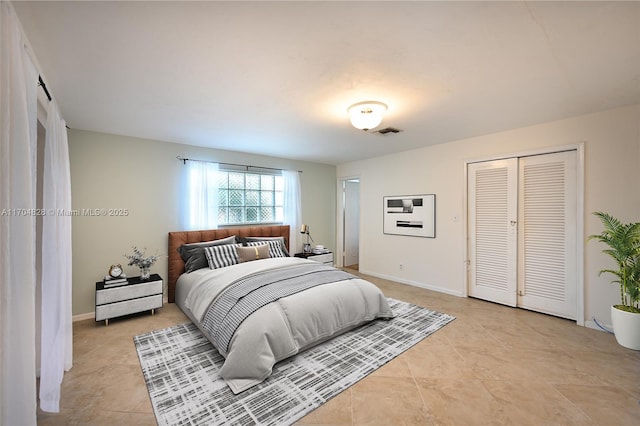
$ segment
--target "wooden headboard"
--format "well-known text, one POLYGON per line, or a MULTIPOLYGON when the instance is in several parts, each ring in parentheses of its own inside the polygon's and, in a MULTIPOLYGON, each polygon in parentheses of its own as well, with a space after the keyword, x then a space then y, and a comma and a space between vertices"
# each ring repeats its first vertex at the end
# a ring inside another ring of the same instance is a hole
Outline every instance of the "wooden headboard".
POLYGON ((289 249, 289 243, 290 229, 289 225, 283 225, 279 226, 258 226, 229 228, 194 231, 183 231, 169 232, 168 237, 168 301, 172 304, 175 300, 175 288, 177 280, 181 274, 185 272, 185 265, 183 260, 177 250, 183 244, 202 242, 216 240, 234 235, 240 237, 284 237, 287 249, 289 249))

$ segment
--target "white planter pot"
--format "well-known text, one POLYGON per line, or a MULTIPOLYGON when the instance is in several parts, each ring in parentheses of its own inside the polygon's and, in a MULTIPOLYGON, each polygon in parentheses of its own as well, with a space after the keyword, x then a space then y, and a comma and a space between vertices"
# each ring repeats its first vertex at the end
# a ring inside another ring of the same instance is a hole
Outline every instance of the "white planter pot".
POLYGON ((631 313, 617 309, 612 306, 611 311, 612 323, 616 339, 620 345, 633 350, 640 350, 640 314, 631 313))

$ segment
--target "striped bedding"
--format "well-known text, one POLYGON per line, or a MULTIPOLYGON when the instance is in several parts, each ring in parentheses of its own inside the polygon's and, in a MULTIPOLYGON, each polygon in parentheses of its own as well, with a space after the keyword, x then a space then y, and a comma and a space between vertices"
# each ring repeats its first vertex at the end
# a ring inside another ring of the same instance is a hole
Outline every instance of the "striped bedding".
POLYGON ((220 374, 234 393, 239 393, 261 382, 270 375, 274 364, 307 348, 377 318, 391 318, 393 315, 382 292, 371 283, 339 270, 308 260, 292 257, 260 259, 198 274, 198 281, 192 284, 184 302, 183 307, 205 335, 226 359, 220 374), (230 295, 230 299, 243 299, 243 293, 236 291, 238 286, 249 281, 248 288, 259 289, 253 301, 249 299, 244 302, 250 307, 236 319, 230 320, 229 301, 225 294, 230 295), (307 282, 304 278, 305 273, 318 278, 316 283, 307 282), (264 283, 269 283, 273 292, 265 291, 264 283), (214 304, 215 300, 221 300, 221 305, 214 304), (292 284, 293 288, 288 289, 286 284, 292 284))
POLYGON ((261 307, 285 297, 292 295, 316 286, 355 278, 355 276, 329 266, 314 262, 271 269, 247 276, 235 281, 226 287, 214 300, 209 306, 201 324, 211 334, 215 346, 221 354, 226 355, 232 337, 239 326, 246 318, 261 307))

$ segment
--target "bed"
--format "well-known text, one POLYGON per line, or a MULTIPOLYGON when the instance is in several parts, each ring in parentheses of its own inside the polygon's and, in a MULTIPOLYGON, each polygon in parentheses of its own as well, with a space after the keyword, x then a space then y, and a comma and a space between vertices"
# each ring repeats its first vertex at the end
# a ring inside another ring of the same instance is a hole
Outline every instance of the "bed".
POLYGON ((382 292, 374 284, 338 269, 310 260, 289 256, 288 250, 289 226, 260 226, 198 231, 169 232, 169 265, 168 296, 169 302, 175 302, 203 333, 225 359, 220 374, 233 393, 239 393, 261 382, 269 376, 275 363, 372 320, 393 318, 393 314, 382 292))

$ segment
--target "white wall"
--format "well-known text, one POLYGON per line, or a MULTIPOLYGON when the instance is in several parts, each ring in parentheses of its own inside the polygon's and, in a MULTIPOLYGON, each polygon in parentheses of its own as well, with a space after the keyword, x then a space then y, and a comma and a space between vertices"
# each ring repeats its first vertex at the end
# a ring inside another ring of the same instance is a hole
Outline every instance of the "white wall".
MULTIPOLYGON (((183 229, 180 212, 182 205, 181 188, 184 166, 175 156, 258 166, 301 170, 301 178, 303 222, 310 224, 315 241, 332 249, 335 245, 335 207, 336 201, 335 166, 304 162, 141 139, 77 130, 69 130, 69 143, 73 209, 128 209, 128 216, 74 216, 72 220, 73 244, 73 315, 93 313, 95 283, 105 276, 111 264, 122 263, 128 276, 140 275, 138 268, 126 266, 125 253, 131 253, 131 246, 146 247, 149 254, 167 254, 167 232, 183 229)), ((167 260, 166 256, 152 267, 152 272, 167 278, 167 260)))
MULTIPOLYGON (((361 176, 361 237, 360 271, 367 273, 429 288, 455 295, 465 295, 465 239, 462 222, 465 190, 464 173, 465 161, 493 156, 507 155, 540 148, 559 146, 585 142, 585 236, 601 232, 600 223, 590 212, 604 210, 625 221, 640 221, 640 105, 628 107, 472 138, 362 161, 342 164, 337 167, 338 177, 361 176), (383 235, 382 230, 382 198, 386 195, 426 194, 436 193, 436 239, 383 235)), ((598 277, 598 270, 612 266, 596 242, 590 242, 585 249, 585 322, 590 325, 593 316, 601 323, 610 324, 610 304, 619 303, 619 290, 606 276, 598 277)), ((416 135, 425 138, 429 135, 416 135)))

